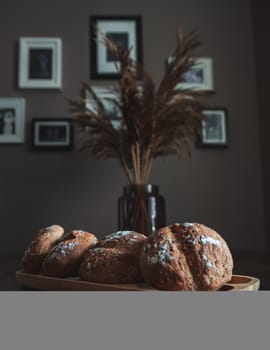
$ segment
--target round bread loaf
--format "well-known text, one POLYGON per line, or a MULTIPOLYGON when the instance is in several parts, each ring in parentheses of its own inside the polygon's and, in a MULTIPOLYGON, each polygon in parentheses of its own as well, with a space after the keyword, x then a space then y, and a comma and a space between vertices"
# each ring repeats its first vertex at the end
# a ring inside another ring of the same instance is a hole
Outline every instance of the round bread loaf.
POLYGON ((143 279, 139 267, 139 252, 147 236, 134 231, 118 231, 118 232, 105 236, 95 247, 88 250, 84 257, 79 269, 79 273, 80 279, 91 282, 116 284, 119 283, 135 283, 143 279))
POLYGON ((149 236, 142 247, 140 254, 140 267, 145 281, 153 287, 163 290, 204 291, 209 290, 215 291, 231 280, 233 267, 233 261, 231 253, 226 242, 216 231, 201 224, 193 223, 187 223, 179 224, 178 223, 159 229, 156 233, 149 236))
POLYGON ((53 246, 57 243, 64 233, 64 229, 59 225, 52 225, 45 228, 40 229, 33 240, 30 245, 25 252, 22 259, 22 270, 27 273, 37 273, 40 271, 42 263, 45 257, 53 246))
POLYGON ((69 277, 77 275, 79 266, 84 255, 89 248, 94 246, 97 244, 98 240, 94 234, 81 230, 74 230, 64 236, 50 251, 47 255, 43 262, 42 267, 42 271, 44 275, 56 277, 69 277))

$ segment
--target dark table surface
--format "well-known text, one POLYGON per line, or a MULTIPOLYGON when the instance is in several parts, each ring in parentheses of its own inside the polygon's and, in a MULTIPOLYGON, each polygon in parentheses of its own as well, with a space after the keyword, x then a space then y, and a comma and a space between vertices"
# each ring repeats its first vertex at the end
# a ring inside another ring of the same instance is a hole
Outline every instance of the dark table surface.
MULTIPOLYGON (((252 276, 260 279, 260 290, 270 290, 270 254, 258 252, 249 252, 233 251, 232 253, 234 261, 234 268, 233 273, 236 274, 252 276)), ((0 291, 28 291, 32 289, 22 287, 16 281, 15 274, 17 270, 21 269, 20 263, 21 257, 17 255, 16 256, 7 256, 0 256, 0 291)))

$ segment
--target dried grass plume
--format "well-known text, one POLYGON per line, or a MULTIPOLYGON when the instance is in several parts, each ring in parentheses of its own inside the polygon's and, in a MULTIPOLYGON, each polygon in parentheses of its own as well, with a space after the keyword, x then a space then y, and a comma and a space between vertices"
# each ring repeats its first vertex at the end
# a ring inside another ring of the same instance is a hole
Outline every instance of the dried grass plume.
POLYGON ((149 178, 153 161, 156 157, 172 155, 181 156, 184 150, 190 151, 190 145, 200 132, 201 128, 201 122, 204 118, 202 111, 205 106, 204 96, 208 96, 214 93, 208 91, 176 88, 184 74, 195 64, 198 58, 197 48, 201 45, 197 32, 191 32, 185 35, 178 29, 176 46, 161 81, 157 87, 149 73, 130 58, 130 49, 119 46, 103 33, 99 33, 103 44, 118 60, 117 68, 119 73, 119 78, 113 92, 118 97, 110 101, 121 113, 119 120, 119 127, 115 127, 110 116, 101 99, 90 84, 82 83, 81 96, 78 100, 69 100, 72 115, 80 132, 82 145, 81 150, 85 151, 92 157, 99 159, 113 158, 118 159, 131 184, 146 184, 149 178), (90 96, 94 108, 90 108, 85 93, 90 96))

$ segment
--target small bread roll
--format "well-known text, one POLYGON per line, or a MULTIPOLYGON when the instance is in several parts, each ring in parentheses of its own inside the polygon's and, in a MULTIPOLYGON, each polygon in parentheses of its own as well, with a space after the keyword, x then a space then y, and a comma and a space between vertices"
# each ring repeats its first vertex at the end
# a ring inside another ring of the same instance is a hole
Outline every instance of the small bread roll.
POLYGON ((42 271, 44 275, 58 277, 69 277, 77 275, 77 271, 80 264, 83 256, 88 249, 96 245, 98 241, 97 237, 92 233, 87 232, 82 230, 74 230, 64 236, 50 251, 47 255, 43 262, 42 267, 42 271))
POLYGON ((37 234, 35 238, 25 252, 22 259, 22 270, 27 273, 32 273, 34 274, 39 272, 41 268, 42 263, 45 257, 50 250, 59 240, 64 234, 64 230, 62 226, 58 225, 52 225, 45 228, 40 229, 37 234))
POLYGON ((96 245, 96 247, 89 249, 85 255, 79 269, 79 275, 81 280, 99 283, 109 283, 113 284, 120 283, 135 283, 141 281, 142 277, 139 267, 139 252, 147 236, 134 231, 118 231, 118 232, 108 235, 96 245))

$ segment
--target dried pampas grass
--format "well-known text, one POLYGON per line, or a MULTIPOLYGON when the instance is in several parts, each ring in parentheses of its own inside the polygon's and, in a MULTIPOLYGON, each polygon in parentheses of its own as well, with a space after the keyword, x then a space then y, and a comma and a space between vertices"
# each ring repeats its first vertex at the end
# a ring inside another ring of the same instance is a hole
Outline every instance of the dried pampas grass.
POLYGON ((175 89, 181 78, 196 62, 198 58, 197 49, 201 45, 197 32, 191 32, 185 35, 178 29, 177 36, 177 44, 160 84, 156 87, 150 75, 130 58, 130 49, 120 47, 104 34, 100 32, 102 44, 117 58, 119 64, 117 65, 120 76, 113 92, 119 97, 110 101, 121 113, 119 120, 119 127, 115 128, 110 115, 106 110, 102 101, 90 84, 82 83, 81 96, 79 100, 70 100, 71 113, 80 132, 82 144, 81 150, 86 152, 92 157, 99 159, 113 158, 118 159, 126 174, 130 184, 146 184, 149 178, 153 161, 156 157, 172 155, 181 156, 185 148, 190 152, 190 144, 200 132, 201 122, 204 118, 202 111, 205 107, 205 103, 202 98, 213 93, 208 91, 188 89, 175 89), (94 109, 88 107, 85 93, 90 94, 94 109))

